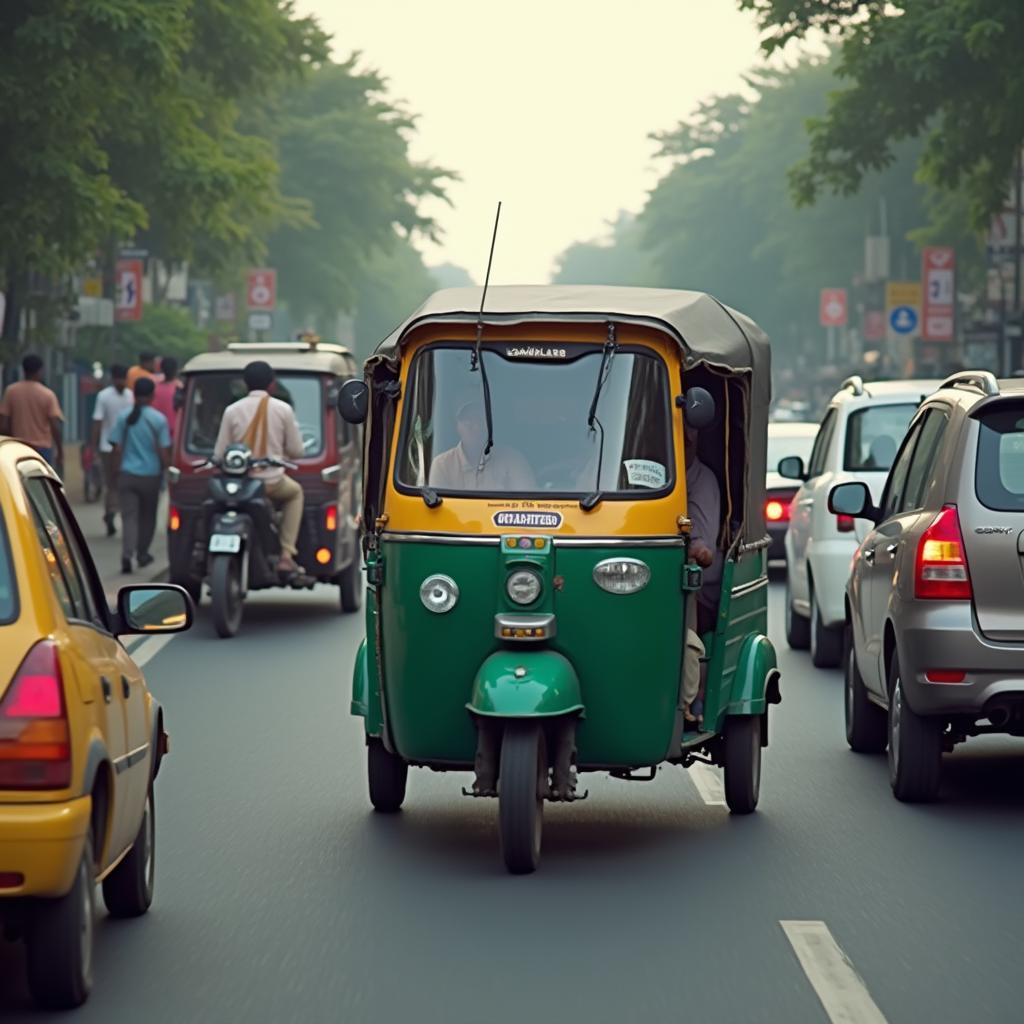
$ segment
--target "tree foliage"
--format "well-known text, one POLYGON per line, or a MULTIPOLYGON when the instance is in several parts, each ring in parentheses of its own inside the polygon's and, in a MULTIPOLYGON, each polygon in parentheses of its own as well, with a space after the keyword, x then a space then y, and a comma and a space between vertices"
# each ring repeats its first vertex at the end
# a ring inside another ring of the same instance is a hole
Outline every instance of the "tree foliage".
POLYGON ((831 94, 827 111, 808 123, 810 154, 791 171, 793 193, 802 204, 815 201, 823 189, 849 194, 859 187, 866 175, 892 165, 900 140, 925 138, 919 166, 923 180, 944 191, 962 190, 976 227, 982 227, 1003 202, 1024 135, 1024 66, 1019 55, 1024 32, 1024 5, 1018 0, 905 0, 897 6, 877 0, 740 0, 741 7, 755 11, 766 34, 763 47, 770 52, 817 29, 841 41, 838 74, 846 86, 831 94))
POLYGON ((559 284, 630 285, 649 285, 652 279, 653 266, 649 253, 642 249, 643 240, 642 232, 634 216, 626 211, 620 211, 615 220, 609 223, 609 232, 606 238, 585 242, 574 243, 561 254, 552 281, 559 284))

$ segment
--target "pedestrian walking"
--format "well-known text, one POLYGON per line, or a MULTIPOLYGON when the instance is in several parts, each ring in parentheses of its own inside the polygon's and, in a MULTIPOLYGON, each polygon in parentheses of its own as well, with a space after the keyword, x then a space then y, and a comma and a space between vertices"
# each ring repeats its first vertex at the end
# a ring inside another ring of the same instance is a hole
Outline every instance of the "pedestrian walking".
POLYGON ((27 354, 22 361, 23 380, 9 385, 0 401, 0 433, 14 437, 35 448, 48 463, 60 472, 63 464, 63 415, 56 394, 44 384, 44 362, 37 354, 27 354))
POLYGON ((120 413, 111 432, 110 440, 119 456, 119 498, 122 520, 122 572, 131 573, 135 557, 140 569, 155 561, 150 549, 155 533, 160 489, 164 471, 170 460, 170 434, 166 418, 151 406, 156 386, 151 379, 144 377, 136 381, 134 388, 134 407, 120 413))
POLYGON ((101 465, 104 491, 104 520, 108 537, 116 533, 115 518, 118 512, 118 465, 120 457, 111 444, 111 433, 121 413, 130 410, 134 405, 134 394, 126 385, 127 370, 124 366, 115 364, 110 367, 111 384, 98 393, 93 416, 92 435, 92 447, 98 453, 101 465))
POLYGON ((156 382, 160 379, 157 370, 156 357, 153 353, 144 351, 138 354, 138 362, 129 368, 127 374, 127 384, 129 388, 133 388, 136 381, 143 378, 148 378, 156 382))
POLYGON ((175 398, 182 385, 179 375, 179 361, 173 357, 163 357, 160 364, 163 379, 157 382, 153 403, 153 408, 162 413, 168 422, 172 443, 176 432, 176 424, 178 411, 175 406, 175 398))

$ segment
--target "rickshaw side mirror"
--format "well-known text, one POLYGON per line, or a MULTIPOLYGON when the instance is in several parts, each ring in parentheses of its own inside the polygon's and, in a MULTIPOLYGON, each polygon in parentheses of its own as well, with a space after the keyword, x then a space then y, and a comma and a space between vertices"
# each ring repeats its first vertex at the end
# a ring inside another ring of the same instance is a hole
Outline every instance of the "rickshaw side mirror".
POLYGON ((701 430, 711 426, 716 416, 716 403, 710 392, 703 388, 694 386, 686 390, 684 401, 684 418, 687 425, 696 430, 701 430))
POLYGON ((351 424, 361 424, 365 422, 368 410, 369 390, 365 382, 360 379, 352 378, 344 382, 339 389, 336 402, 338 411, 344 420, 351 424))

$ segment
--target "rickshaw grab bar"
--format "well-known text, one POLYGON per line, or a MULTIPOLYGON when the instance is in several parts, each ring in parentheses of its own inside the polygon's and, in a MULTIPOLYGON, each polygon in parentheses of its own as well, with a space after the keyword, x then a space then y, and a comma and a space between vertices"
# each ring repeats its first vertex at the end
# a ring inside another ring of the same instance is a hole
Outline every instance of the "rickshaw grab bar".
MULTIPOLYGON (((638 547, 684 547, 687 538, 680 536, 603 537, 575 536, 555 537, 552 542, 556 546, 599 547, 603 548, 611 546, 638 547)), ((381 541, 400 542, 424 542, 459 545, 468 544, 497 546, 501 543, 501 537, 497 535, 452 534, 392 531, 385 531, 380 534, 381 541)))

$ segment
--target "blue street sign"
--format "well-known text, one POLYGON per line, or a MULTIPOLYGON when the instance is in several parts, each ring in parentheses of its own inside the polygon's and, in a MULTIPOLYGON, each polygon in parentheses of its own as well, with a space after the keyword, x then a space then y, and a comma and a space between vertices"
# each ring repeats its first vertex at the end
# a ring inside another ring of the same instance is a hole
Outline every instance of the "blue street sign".
POLYGON ((904 335, 910 334, 916 329, 918 322, 918 313, 912 306, 896 306, 891 312, 889 318, 890 326, 895 333, 904 335))

